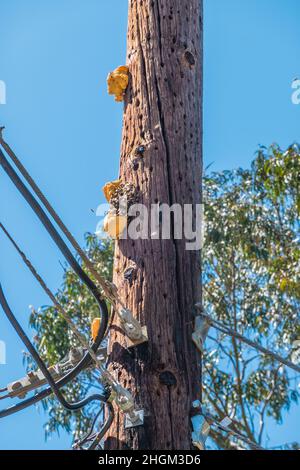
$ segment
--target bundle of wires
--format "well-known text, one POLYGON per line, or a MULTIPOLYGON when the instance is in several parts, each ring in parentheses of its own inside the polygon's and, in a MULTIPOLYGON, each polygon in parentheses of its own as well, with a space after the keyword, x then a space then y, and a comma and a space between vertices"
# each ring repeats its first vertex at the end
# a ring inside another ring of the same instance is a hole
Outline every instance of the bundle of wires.
MULTIPOLYGON (((110 426, 113 420, 113 410, 112 406, 108 401, 108 395, 95 394, 75 403, 69 403, 64 397, 60 389, 75 379, 81 371, 85 370, 91 363, 93 357, 92 353, 96 354, 98 349, 106 334, 108 323, 108 311, 106 303, 95 284, 82 268, 56 229, 48 216, 36 199, 25 185, 5 156, 0 148, 0 164, 16 187, 35 213, 72 268, 93 295, 98 305, 100 314, 101 322, 97 337, 93 343, 79 363, 59 381, 55 382, 45 363, 27 336, 10 308, 0 284, 0 303, 8 319, 25 346, 42 372, 49 385, 48 387, 32 397, 4 410, 0 411, 0 418, 6 417, 24 409, 46 398, 53 393, 65 409, 72 411, 76 411, 95 401, 106 404, 108 409, 108 418, 101 431, 93 435, 89 435, 85 442, 90 442, 93 436, 92 444, 90 444, 89 449, 93 449, 97 448, 103 436, 110 426)), ((93 423, 91 434, 92 434, 95 424, 93 423)))

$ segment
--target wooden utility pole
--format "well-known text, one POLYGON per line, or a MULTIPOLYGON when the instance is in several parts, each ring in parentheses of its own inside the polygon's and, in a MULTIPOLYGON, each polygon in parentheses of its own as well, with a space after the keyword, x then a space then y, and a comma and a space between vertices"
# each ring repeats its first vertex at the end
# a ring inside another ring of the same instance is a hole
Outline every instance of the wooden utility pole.
MULTIPOLYGON (((150 210, 151 204, 196 204, 201 202, 202 144, 202 61, 203 23, 202 0, 129 0, 129 12, 127 46, 127 63, 130 73, 130 82, 126 93, 120 168, 121 181, 132 183, 136 189, 139 203, 145 204, 150 210), (140 152, 139 146, 145 146, 144 152, 140 152)), ((201 293, 200 269, 200 251, 186 251, 186 240, 169 240, 120 240, 116 245, 114 273, 114 280, 125 303, 148 330, 149 342, 131 350, 126 349, 126 341, 118 325, 117 316, 111 331, 111 350, 109 369, 125 387, 131 390, 138 405, 145 410, 145 426, 124 431, 123 415, 116 410, 117 416, 106 440, 106 449, 161 449, 166 450, 191 448, 191 427, 189 415, 192 401, 200 396, 200 359, 191 338, 195 313, 195 303, 199 302, 201 293)))

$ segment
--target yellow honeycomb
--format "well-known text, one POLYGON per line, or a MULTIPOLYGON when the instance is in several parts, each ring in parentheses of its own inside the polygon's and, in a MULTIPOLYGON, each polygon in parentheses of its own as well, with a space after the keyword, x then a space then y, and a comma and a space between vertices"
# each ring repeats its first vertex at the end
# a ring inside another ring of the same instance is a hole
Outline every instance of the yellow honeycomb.
POLYGON ((118 215, 112 212, 109 212, 106 216, 104 220, 103 226, 103 230, 107 233, 108 233, 111 238, 115 239, 119 239, 122 234, 127 226, 128 220, 127 222, 127 217, 122 215, 118 215))
POLYGON ((108 93, 115 96, 115 101, 119 102, 123 102, 125 92, 127 88, 129 80, 129 70, 127 66, 120 66, 109 74, 107 79, 108 89, 108 93))
POLYGON ((111 198, 120 187, 121 183, 121 179, 106 183, 103 189, 104 194, 107 201, 110 202, 111 198))

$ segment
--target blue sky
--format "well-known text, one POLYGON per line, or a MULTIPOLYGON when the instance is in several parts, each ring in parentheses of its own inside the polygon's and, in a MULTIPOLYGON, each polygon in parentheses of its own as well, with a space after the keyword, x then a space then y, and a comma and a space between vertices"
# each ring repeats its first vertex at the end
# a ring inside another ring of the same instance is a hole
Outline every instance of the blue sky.
MULTIPOLYGON (((108 72, 124 62, 126 48, 127 0, 43 0, 1 0, 0 80, 4 80, 7 86, 7 105, 0 105, 0 123, 8 127, 5 135, 79 241, 83 243, 83 232, 96 230, 97 219, 92 212, 103 199, 101 188, 105 182, 117 177, 122 118, 122 105, 116 103, 106 94, 106 77, 108 72)), ((212 163, 215 170, 226 169, 249 165, 259 144, 268 145, 275 141, 284 147, 299 139, 300 107, 291 103, 291 81, 300 74, 300 33, 299 29, 300 3, 296 0, 205 0, 204 155, 206 165, 212 163)), ((0 171, 0 217, 30 256, 53 290, 58 287, 62 276, 61 256, 4 174, 0 171)), ((37 307, 48 301, 4 238, 0 235, 0 278, 12 307, 23 324, 27 325, 30 303, 37 307)), ((45 443, 43 429, 45 418, 42 410, 30 409, 0 422, 0 449, 67 449, 71 439, 63 433, 45 443)), ((22 346, 0 313, 0 339, 7 343, 7 366, 0 365, 0 387, 25 373, 22 363, 22 346)), ((270 423, 269 432, 273 446, 299 438, 299 408, 293 408, 284 426, 276 426, 270 423)))

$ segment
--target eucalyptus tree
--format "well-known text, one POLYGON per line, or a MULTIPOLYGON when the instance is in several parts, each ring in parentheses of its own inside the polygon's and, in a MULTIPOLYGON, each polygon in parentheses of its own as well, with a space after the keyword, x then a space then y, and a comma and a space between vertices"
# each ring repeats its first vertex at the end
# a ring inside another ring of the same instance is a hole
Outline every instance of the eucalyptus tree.
MULTIPOLYGON (((294 145, 284 152, 274 144, 270 149, 260 148, 250 170, 225 171, 221 173, 214 173, 205 178, 207 237, 204 252, 204 302, 206 311, 225 325, 285 357, 297 360, 297 341, 300 337, 300 237, 299 225, 300 205, 300 165, 298 145, 294 145)), ((204 391, 205 399, 218 417, 229 416, 234 420, 232 426, 259 444, 267 444, 267 424, 269 416, 280 423, 293 402, 297 403, 299 396, 299 378, 272 358, 258 353, 233 337, 229 337, 220 332, 211 330, 204 359, 204 391)), ((217 445, 223 448, 230 446, 230 438, 215 432, 214 437, 217 445)))

